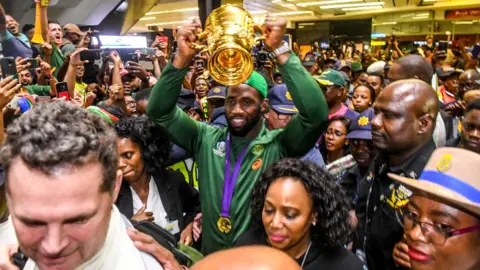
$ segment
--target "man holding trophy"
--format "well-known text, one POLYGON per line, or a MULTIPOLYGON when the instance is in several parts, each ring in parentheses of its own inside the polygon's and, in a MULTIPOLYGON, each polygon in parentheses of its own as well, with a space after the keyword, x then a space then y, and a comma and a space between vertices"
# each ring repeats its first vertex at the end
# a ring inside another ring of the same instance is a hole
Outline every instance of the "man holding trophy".
POLYGON ((158 83, 154 86, 147 111, 149 118, 167 129, 175 143, 193 154, 198 163, 199 173, 199 186, 203 218, 202 223, 203 229, 202 252, 206 255, 219 250, 230 248, 242 233, 248 229, 251 219, 250 205, 252 189, 262 171, 271 164, 285 157, 301 157, 310 150, 326 126, 328 113, 328 107, 322 92, 314 79, 303 67, 300 61, 283 40, 286 30, 287 19, 268 16, 262 28, 262 37, 281 73, 289 90, 288 98, 293 100, 299 112, 284 129, 270 131, 264 127, 262 116, 269 110, 267 96, 268 87, 264 78, 254 71, 251 53, 255 40, 255 26, 249 13, 242 8, 227 5, 214 10, 207 20, 203 33, 198 19, 184 26, 177 33, 178 50, 176 55, 163 71, 158 83), (214 79, 228 87, 225 108, 228 128, 219 128, 197 123, 175 105, 181 90, 183 80, 194 57, 202 49, 209 52, 211 56, 208 65, 209 72, 214 79), (205 39, 209 42, 206 46, 201 46, 205 39))

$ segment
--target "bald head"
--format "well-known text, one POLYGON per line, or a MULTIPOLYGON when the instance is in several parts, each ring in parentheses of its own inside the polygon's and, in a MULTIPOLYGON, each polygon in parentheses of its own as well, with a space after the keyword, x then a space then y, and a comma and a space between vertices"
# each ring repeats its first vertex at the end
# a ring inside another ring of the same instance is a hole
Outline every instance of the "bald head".
POLYGON ((294 270, 301 269, 297 262, 295 261, 285 253, 281 251, 268 247, 262 246, 246 246, 248 247, 243 247, 226 250, 214 253, 201 260, 192 267, 191 270, 219 270, 223 269, 236 270, 270 270, 285 269, 294 270))
POLYGON ((480 84, 480 73, 475 69, 468 69, 460 75, 459 80, 472 81, 477 81, 479 82, 476 82, 480 84))
POLYGON ((400 162, 431 140, 433 133, 439 108, 439 101, 434 91, 429 84, 417 79, 410 79, 395 82, 387 86, 380 94, 377 98, 374 104, 375 116, 371 122, 372 126, 372 137, 375 147, 379 150, 389 155, 396 157, 397 161, 391 162, 400 162))
POLYGON ((418 55, 409 55, 401 58, 393 64, 388 73, 388 78, 394 81, 409 79, 413 79, 415 78, 429 84, 431 83, 433 75, 433 69, 430 63, 423 58, 422 56, 418 55))
POLYGON ((426 114, 430 115, 435 121, 439 110, 439 100, 436 94, 434 89, 428 84, 418 79, 409 79, 392 83, 386 88, 383 90, 390 92, 391 98, 395 101, 400 101, 406 104, 411 104, 411 109, 413 109, 417 117, 420 117, 426 114))

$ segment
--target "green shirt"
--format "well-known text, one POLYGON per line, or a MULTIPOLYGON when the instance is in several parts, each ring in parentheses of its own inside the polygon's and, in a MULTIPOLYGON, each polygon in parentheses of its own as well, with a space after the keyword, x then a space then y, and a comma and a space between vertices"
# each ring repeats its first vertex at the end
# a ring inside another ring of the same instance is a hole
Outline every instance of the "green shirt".
MULTIPOLYGON (((207 254, 223 249, 232 247, 241 234, 249 228, 251 218, 250 207, 252 190, 263 170, 273 163, 285 157, 300 157, 307 153, 314 145, 327 123, 328 109, 325 99, 318 85, 311 75, 304 69, 298 57, 292 54, 284 65, 279 65, 280 70, 295 104, 299 112, 284 129, 268 131, 262 124, 262 129, 256 138, 252 141, 242 164, 240 173, 235 186, 230 210, 232 229, 228 234, 221 233, 217 226, 217 221, 220 217, 224 180, 226 128, 218 128, 194 121, 177 106, 176 102, 181 90, 183 79, 189 68, 178 70, 169 62, 157 83, 154 87, 148 105, 147 114, 151 120, 167 129, 176 144, 193 154, 198 166, 199 178, 199 188, 202 211, 202 226, 203 230, 202 241, 202 253, 207 254)), ((237 156, 243 147, 249 141, 244 138, 232 137, 232 144, 231 164, 232 170, 237 156)))
POLYGON ((30 86, 25 86, 25 88, 30 95, 46 96, 50 96, 50 92, 51 88, 50 86, 38 85, 28 85, 30 86))

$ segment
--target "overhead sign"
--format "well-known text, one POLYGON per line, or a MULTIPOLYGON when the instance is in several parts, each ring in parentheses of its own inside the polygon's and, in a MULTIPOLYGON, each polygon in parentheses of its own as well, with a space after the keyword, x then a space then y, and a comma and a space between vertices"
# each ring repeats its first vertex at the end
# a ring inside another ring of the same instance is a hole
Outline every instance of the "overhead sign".
POLYGON ((473 8, 471 9, 459 9, 445 10, 445 19, 471 19, 480 18, 480 8, 473 8))
POLYGON ((102 49, 107 48, 146 48, 147 46, 147 42, 146 37, 142 36, 110 36, 100 35, 100 39, 102 43, 102 49))
POLYGON ((386 42, 384 41, 373 41, 372 39, 371 44, 371 46, 385 46, 386 42))

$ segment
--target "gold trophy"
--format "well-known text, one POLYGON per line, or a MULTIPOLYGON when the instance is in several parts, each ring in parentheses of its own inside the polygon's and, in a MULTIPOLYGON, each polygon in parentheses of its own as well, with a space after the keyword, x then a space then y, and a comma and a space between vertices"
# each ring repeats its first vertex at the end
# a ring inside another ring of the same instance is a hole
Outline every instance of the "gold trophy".
POLYGON ((211 57, 208 63, 208 69, 210 74, 214 80, 224 85, 229 86, 241 84, 249 78, 254 69, 254 65, 252 57, 252 51, 256 41, 255 36, 255 24, 251 15, 244 9, 240 7, 229 5, 224 5, 219 8, 215 9, 207 18, 204 31, 196 36, 201 44, 207 41, 207 45, 200 45, 192 42, 192 48, 209 52, 211 57))

